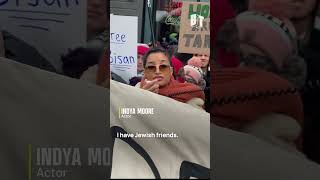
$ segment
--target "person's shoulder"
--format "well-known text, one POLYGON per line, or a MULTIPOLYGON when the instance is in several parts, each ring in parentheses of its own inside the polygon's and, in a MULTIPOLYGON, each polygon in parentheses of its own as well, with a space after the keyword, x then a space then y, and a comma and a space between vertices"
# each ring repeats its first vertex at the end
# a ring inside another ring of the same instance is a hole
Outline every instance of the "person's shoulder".
POLYGON ((193 98, 186 102, 188 104, 199 109, 202 109, 203 111, 204 101, 204 100, 200 98, 196 98, 198 97, 194 98, 193 98))
POLYGON ((90 67, 81 75, 80 79, 93 83, 96 83, 96 78, 98 69, 98 65, 95 65, 90 67))

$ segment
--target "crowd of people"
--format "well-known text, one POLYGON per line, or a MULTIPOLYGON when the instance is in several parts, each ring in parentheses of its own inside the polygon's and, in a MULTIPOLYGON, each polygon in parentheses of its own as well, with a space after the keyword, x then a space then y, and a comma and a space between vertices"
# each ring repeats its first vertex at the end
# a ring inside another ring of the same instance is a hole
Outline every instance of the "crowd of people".
POLYGON ((213 17, 213 40, 215 55, 212 70, 212 80, 211 112, 214 117, 210 121, 220 126, 251 134, 284 149, 320 163, 320 148, 317 138, 320 134, 319 113, 319 72, 319 33, 318 16, 319 0, 292 1, 288 0, 245 0, 241 1, 225 0, 215 0, 214 3, 219 4, 213 17))
POLYGON ((210 69, 209 56, 204 54, 186 54, 182 55, 176 52, 174 55, 170 55, 167 49, 160 45, 153 47, 151 47, 146 44, 139 44, 137 47, 137 76, 130 78, 129 82, 125 82, 121 77, 111 71, 111 79, 127 84, 165 96, 169 97, 181 102, 190 104, 204 110, 208 110, 210 101, 209 97, 210 87, 210 69), (180 61, 179 56, 183 57, 180 61))
MULTIPOLYGON (((161 43, 149 44, 151 45, 141 44, 137 46, 137 76, 131 78, 129 82, 124 81, 121 76, 111 71, 111 79, 140 88, 144 89, 187 103, 196 104, 203 109, 208 111, 210 100, 209 101, 210 93, 210 69, 209 56, 202 54, 191 54, 177 53, 177 48, 170 49, 161 45, 161 43)), ((104 55, 107 51, 107 45, 109 37, 107 29, 107 19, 106 2, 103 0, 88 1, 87 12, 87 43, 83 46, 74 48, 63 54, 58 61, 61 62, 61 66, 54 64, 47 59, 34 47, 18 38, 13 34, 4 30, 0 31, 0 55, 12 60, 48 71, 73 78, 96 82, 96 77, 98 69, 98 65, 102 60, 104 55)), ((174 46, 178 46, 176 41, 174 46)))
MULTIPOLYGON (((112 92, 110 112, 111 116, 110 125, 117 125, 118 108, 128 104, 134 106, 139 97, 143 97, 140 103, 151 105, 163 101, 161 119, 147 122, 140 119, 150 120, 149 116, 135 117, 137 124, 132 121, 121 122, 127 130, 133 132, 151 124, 159 130, 164 128, 176 130, 181 133, 178 145, 163 146, 165 157, 154 152, 156 162, 162 162, 166 168, 158 168, 165 171, 173 164, 177 164, 177 157, 199 160, 205 159, 204 164, 208 167, 209 159, 214 161, 213 171, 217 177, 248 174, 246 179, 253 178, 252 168, 256 168, 257 164, 263 162, 274 172, 273 178, 283 175, 298 176, 303 168, 319 173, 318 166, 314 166, 309 160, 320 163, 320 145, 317 140, 320 135, 319 111, 320 101, 319 89, 320 85, 319 40, 320 35, 319 12, 319 0, 215 0, 210 3, 218 4, 211 6, 213 14, 211 22, 213 50, 210 55, 179 53, 171 45, 176 46, 178 34, 167 34, 170 43, 137 44, 137 76, 131 77, 128 82, 110 69, 109 54, 109 27, 105 0, 88 0, 87 45, 70 50, 60 57, 62 67, 58 68, 31 46, 6 30, 0 28, 0 52, 2 80, 4 85, 0 94, 2 98, 1 102, 4 108, 1 121, 7 149, 2 152, 6 158, 2 166, 8 169, 8 163, 19 162, 14 167, 19 167, 27 161, 17 161, 17 157, 24 157, 25 151, 20 151, 26 143, 15 146, 14 142, 25 141, 29 144, 35 137, 44 138, 39 143, 57 138, 54 142, 70 143, 81 142, 86 138, 89 144, 98 141, 105 141, 105 129, 109 133, 112 128, 105 128, 105 120, 110 117, 105 112, 108 107, 108 90, 72 79, 80 79, 112 89, 110 83, 118 92, 112 92), (297 171, 287 173, 282 168, 292 162, 297 171), (211 137, 207 125, 209 112, 211 116, 210 123, 211 137), (251 164, 245 173, 243 169, 245 163, 251 164), (167 106, 171 102, 177 109, 167 106), (44 130, 46 124, 50 130, 44 130), (61 131, 62 123, 65 132, 61 131), (94 129, 95 133, 87 133, 94 129), (39 130, 30 133, 35 128, 39 130), (215 142, 210 144, 209 139, 215 142), (201 110, 191 111, 196 108, 201 110), (125 92, 131 89, 130 93, 125 92), (102 133, 98 132, 99 127, 102 133), (277 162, 273 160, 279 158, 277 162)), ((118 148, 113 151, 120 158, 113 162, 113 168, 119 168, 119 175, 140 175, 144 177, 149 170, 139 172, 121 153, 125 148, 118 148), (123 170, 124 165, 128 165, 128 169, 123 170)), ((156 152, 162 144, 155 141, 147 141, 148 147, 156 152)), ((263 179, 263 173, 270 171, 262 166, 254 173, 258 178, 263 179)), ((114 147, 114 140, 106 141, 110 147, 114 147)), ((18 176, 8 170, 5 175, 18 176)), ((91 177, 92 173, 81 172, 91 177)), ((169 168, 171 174, 182 169, 174 171, 169 168)), ((165 141, 157 138, 158 142, 165 141)))

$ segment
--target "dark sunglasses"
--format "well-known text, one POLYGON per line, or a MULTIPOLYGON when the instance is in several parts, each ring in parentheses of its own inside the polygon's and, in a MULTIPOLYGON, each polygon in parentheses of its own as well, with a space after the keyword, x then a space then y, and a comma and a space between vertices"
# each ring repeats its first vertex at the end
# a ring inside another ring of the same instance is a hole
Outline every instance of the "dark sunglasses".
POLYGON ((146 66, 145 69, 146 72, 156 72, 157 68, 157 67, 160 69, 158 70, 164 72, 169 70, 170 68, 170 66, 168 65, 162 64, 158 66, 153 65, 146 66))

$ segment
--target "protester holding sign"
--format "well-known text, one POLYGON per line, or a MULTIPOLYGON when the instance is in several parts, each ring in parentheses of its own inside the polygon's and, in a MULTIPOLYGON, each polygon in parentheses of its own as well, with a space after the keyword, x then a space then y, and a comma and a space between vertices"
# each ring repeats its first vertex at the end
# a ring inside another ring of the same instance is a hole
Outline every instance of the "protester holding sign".
POLYGON ((202 2, 183 2, 180 27, 179 42, 178 52, 185 53, 194 53, 205 54, 210 55, 210 4, 202 2))
POLYGON ((169 59, 169 56, 165 50, 159 48, 155 48, 148 51, 143 58, 145 71, 142 79, 140 84, 135 85, 141 88, 158 94, 172 98, 178 101, 191 104, 203 108, 205 96, 203 90, 199 87, 193 84, 189 83, 180 83, 175 80, 173 76, 173 72, 172 63, 169 59))
POLYGON ((3 31, 5 46, 7 53, 6 57, 22 63, 37 67, 49 71, 61 73, 62 69, 61 55, 67 53, 69 48, 74 48, 84 45, 86 41, 86 14, 87 2, 85 1, 42 1, 7 1, 9 0, 0 2, 0 10, 1 14, 0 18, 1 28, 3 31))
POLYGON ((110 56, 110 68, 112 72, 118 75, 122 78, 127 85, 131 78, 137 76, 137 54, 138 32, 138 17, 128 16, 110 15, 110 56))

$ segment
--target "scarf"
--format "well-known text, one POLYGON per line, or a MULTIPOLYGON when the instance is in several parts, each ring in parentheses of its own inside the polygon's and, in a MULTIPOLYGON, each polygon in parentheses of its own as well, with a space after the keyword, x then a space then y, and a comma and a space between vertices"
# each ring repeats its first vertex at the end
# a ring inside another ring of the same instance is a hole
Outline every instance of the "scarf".
MULTIPOLYGON (((159 89, 159 93, 160 95, 169 97, 181 102, 185 103, 194 98, 200 98, 203 100, 205 100, 205 96, 203 91, 196 85, 189 83, 179 83, 179 82, 175 80, 173 76, 171 76, 170 80, 167 86, 161 87, 159 89)), ((143 87, 145 84, 145 78, 143 77, 141 81, 140 87, 143 87)))
MULTIPOLYGON (((107 49, 105 49, 104 54, 102 59, 99 63, 98 65, 98 69, 96 77, 96 83, 97 85, 101 85, 107 81, 109 82, 110 76, 110 68, 109 57, 107 49)), ((109 85, 108 86, 109 88, 109 85)))
POLYGON ((302 126, 303 122, 303 112, 302 101, 299 92, 293 88, 293 86, 287 81, 272 73, 256 69, 244 68, 226 68, 218 70, 216 68, 213 73, 213 80, 211 84, 212 89, 211 94, 211 113, 216 117, 212 119, 213 122, 224 127, 239 130, 247 124, 251 123, 263 115, 270 113, 281 113, 296 119, 298 123, 302 126))
MULTIPOLYGON (((304 115, 302 101, 298 90, 294 88, 288 81, 272 73, 256 69, 248 68, 226 68, 221 70, 214 69, 213 76, 213 81, 211 81, 211 112, 214 116, 211 120, 211 122, 223 127, 239 131, 247 125, 253 122, 262 116, 271 113, 280 113, 288 116, 294 118, 303 129, 304 115)), ((297 148, 301 150, 303 138, 302 139, 302 132, 296 141, 297 148)))

